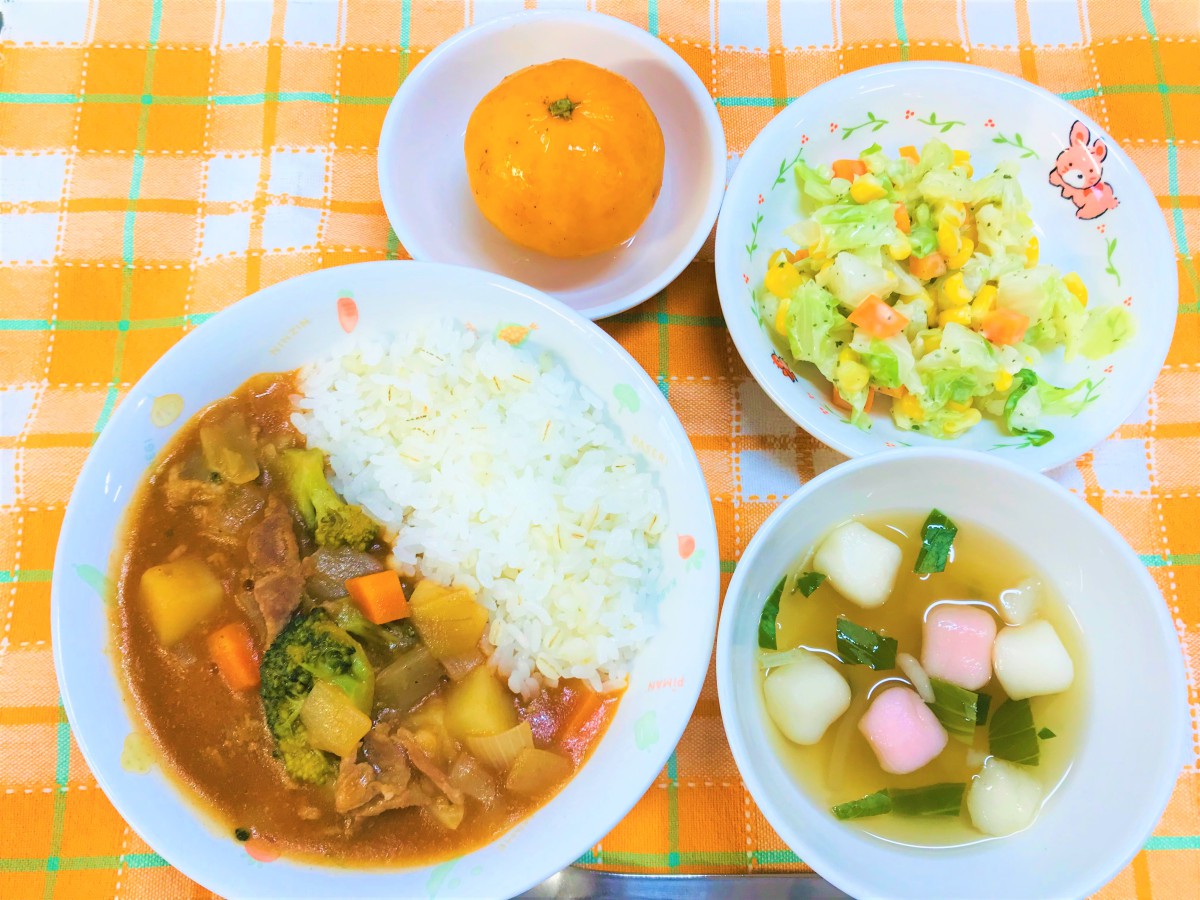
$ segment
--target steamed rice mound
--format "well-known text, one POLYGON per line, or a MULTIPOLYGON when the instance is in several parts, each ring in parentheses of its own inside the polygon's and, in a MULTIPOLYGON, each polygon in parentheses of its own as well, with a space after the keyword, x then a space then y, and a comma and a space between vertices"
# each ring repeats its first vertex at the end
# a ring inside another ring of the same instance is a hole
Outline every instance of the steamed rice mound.
POLYGON ((561 678, 581 678, 600 690, 624 685, 630 663, 650 633, 652 611, 660 592, 661 558, 657 543, 666 525, 663 496, 605 415, 602 401, 570 376, 556 360, 444 321, 430 322, 391 340, 361 341, 352 352, 316 362, 301 373, 305 395, 293 420, 311 443, 328 451, 336 489, 395 531, 393 555, 396 566, 442 583, 469 586, 490 613, 484 648, 513 691, 528 697, 561 678))

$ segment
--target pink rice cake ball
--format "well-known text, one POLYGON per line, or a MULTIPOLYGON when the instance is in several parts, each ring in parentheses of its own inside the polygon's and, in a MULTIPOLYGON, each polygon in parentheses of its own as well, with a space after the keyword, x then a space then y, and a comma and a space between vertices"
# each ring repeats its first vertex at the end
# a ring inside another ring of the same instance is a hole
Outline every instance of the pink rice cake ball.
POLYGON ((996 620, 989 612, 976 606, 953 604, 940 604, 930 609, 924 621, 921 663, 927 674, 972 691, 980 690, 992 679, 992 650, 997 632, 996 620))
POLYGON ((934 714, 912 688, 898 686, 884 691, 874 699, 859 724, 859 729, 871 746, 883 771, 894 774, 906 774, 920 769, 940 754, 947 744, 949 736, 934 714))

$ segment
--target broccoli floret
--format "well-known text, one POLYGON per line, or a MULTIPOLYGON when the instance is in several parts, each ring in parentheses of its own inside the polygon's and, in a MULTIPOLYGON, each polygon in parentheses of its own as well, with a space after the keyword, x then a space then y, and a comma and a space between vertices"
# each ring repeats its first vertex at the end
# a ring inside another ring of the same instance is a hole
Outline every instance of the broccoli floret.
POLYGON ((289 490, 306 524, 313 532, 318 545, 329 548, 348 547, 363 551, 378 538, 379 528, 360 506, 346 503, 329 484, 324 471, 324 454, 319 448, 286 450, 279 456, 279 467, 285 479, 289 490))
POLYGON ((335 773, 337 765, 333 757, 309 745, 306 729, 300 718, 300 710, 316 680, 327 681, 342 689, 362 712, 370 714, 374 689, 374 672, 361 646, 320 607, 296 616, 278 636, 264 655, 261 665, 261 694, 268 726, 277 743, 277 754, 290 776, 299 781, 326 784, 335 773))

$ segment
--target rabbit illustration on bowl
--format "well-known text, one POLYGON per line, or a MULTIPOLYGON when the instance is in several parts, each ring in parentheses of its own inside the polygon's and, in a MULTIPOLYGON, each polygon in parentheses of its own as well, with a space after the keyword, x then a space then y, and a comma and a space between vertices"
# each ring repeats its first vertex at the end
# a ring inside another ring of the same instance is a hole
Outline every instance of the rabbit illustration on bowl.
POLYGON ((1063 197, 1071 200, 1076 207, 1076 217, 1085 220, 1095 219, 1108 210, 1116 208, 1119 203, 1110 184, 1102 180, 1102 164, 1108 152, 1105 143, 1098 138, 1092 143, 1089 128, 1078 120, 1071 127, 1068 147, 1058 155, 1055 166, 1049 173, 1049 184, 1059 187, 1063 197))

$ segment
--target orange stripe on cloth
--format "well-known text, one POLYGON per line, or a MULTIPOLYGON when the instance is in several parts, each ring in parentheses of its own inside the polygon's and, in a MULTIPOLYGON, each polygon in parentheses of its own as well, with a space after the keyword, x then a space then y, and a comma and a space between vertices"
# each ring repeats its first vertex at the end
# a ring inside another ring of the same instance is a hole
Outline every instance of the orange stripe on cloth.
POLYGON ((1037 83, 1037 66, 1033 48, 1028 4, 1028 0, 1016 0, 1015 7, 1021 76, 1030 82, 1037 83))
POLYGON ((281 79, 284 19, 287 11, 287 4, 276 4, 273 10, 271 22, 270 38, 267 49, 267 65, 262 136, 261 145, 263 149, 250 228, 249 247, 246 270, 246 289, 248 294, 256 292, 261 284, 261 252, 263 248, 263 226, 267 204, 267 194, 270 172, 271 149, 275 144, 278 108, 278 95, 281 79))
POLYGON ((779 107, 785 104, 785 97, 789 96, 787 86, 785 56, 783 51, 781 0, 767 0, 768 54, 768 66, 771 89, 771 95, 779 107))

